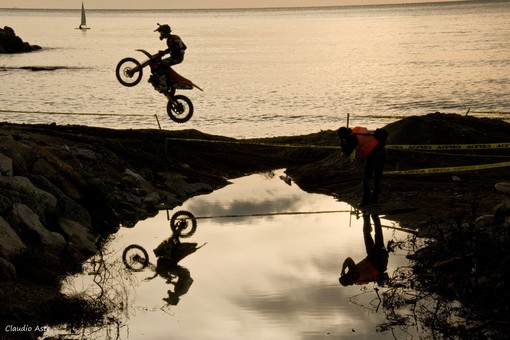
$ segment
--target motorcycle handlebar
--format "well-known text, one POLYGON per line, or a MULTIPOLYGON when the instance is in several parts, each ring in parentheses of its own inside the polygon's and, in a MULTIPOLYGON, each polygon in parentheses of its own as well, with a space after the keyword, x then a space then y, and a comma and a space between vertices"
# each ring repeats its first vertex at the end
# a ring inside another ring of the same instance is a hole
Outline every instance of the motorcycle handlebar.
POLYGON ((153 55, 146 51, 142 49, 137 49, 136 51, 142 52, 144 54, 149 58, 152 59, 159 57, 161 57, 167 53, 167 51, 165 50, 162 51, 162 50, 159 51, 153 55))

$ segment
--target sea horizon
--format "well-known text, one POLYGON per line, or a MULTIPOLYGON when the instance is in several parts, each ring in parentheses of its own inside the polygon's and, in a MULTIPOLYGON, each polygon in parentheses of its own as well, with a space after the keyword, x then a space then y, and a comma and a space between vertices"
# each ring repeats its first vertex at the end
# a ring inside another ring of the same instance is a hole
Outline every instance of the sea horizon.
MULTIPOLYGON (((84 2, 87 12, 115 12, 119 11, 132 12, 211 12, 238 11, 263 11, 314 10, 318 10, 370 8, 414 7, 429 6, 452 6, 469 3, 503 3, 508 1, 506 0, 455 0, 451 1, 440 1, 436 2, 432 1, 421 2, 374 4, 346 5, 303 6, 283 7, 279 6, 275 7, 246 7, 242 8, 238 7, 224 8, 181 8, 177 9, 159 8, 130 8, 126 9, 122 8, 88 8, 84 2)), ((54 8, 44 8, 34 7, 30 8, 12 7, 0 7, 0 10, 25 11, 46 11, 50 12, 54 11, 79 12, 82 7, 54 8)))

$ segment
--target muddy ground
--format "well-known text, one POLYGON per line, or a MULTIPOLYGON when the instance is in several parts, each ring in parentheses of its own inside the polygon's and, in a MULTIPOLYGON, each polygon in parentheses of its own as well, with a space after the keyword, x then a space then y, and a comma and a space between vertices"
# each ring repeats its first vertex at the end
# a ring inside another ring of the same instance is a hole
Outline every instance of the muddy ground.
MULTIPOLYGON (((172 194, 170 199, 160 204, 170 208, 178 205, 193 195, 217 189, 228 184, 228 179, 284 167, 294 182, 306 191, 335 196, 340 200, 356 205, 360 198, 361 163, 342 156, 339 149, 309 147, 314 146, 338 146, 336 131, 323 131, 304 136, 241 140, 209 135, 195 130, 164 131, 158 130, 116 130, 79 126, 35 125, 0 124, 0 136, 10 136, 29 145, 37 145, 38 150, 61 148, 76 149, 91 149, 98 156, 72 170, 106 183, 105 188, 118 187, 126 167, 140 174, 157 189, 172 194), (162 174, 170 174, 183 177, 190 187, 200 187, 199 191, 187 190, 184 186, 172 187, 162 174)), ((430 245, 431 253, 415 255, 418 267, 425 264, 429 266, 474 252, 493 257, 492 265, 483 275, 477 272, 477 279, 484 277, 485 283, 470 284, 470 291, 466 292, 467 273, 464 265, 444 273, 433 273, 441 286, 436 291, 451 298, 468 301, 475 314, 487 322, 480 334, 486 334, 496 328, 495 334, 508 330, 508 325, 498 321, 500 317, 483 314, 496 309, 502 315, 508 315, 508 308, 503 307, 501 301, 508 301, 508 294, 502 300, 493 294, 508 291, 508 281, 501 275, 503 269, 507 269, 509 252, 505 236, 484 233, 486 238, 498 238, 493 244, 500 245, 497 253, 492 253, 491 242, 474 242, 482 236, 467 227, 460 231, 460 225, 472 225, 476 217, 492 213, 502 198, 493 187, 497 182, 510 181, 509 167, 503 167, 484 170, 415 175, 389 175, 384 177, 381 206, 372 210, 406 227, 417 230, 421 236, 433 237, 445 244, 434 243, 430 245), (491 300, 482 305, 473 302, 474 290, 491 300), (451 247, 448 242, 458 245, 458 237, 476 237, 466 241, 465 247, 451 247), (493 290, 495 282, 488 279, 489 274, 497 275, 499 289, 493 290), (449 248, 456 253, 444 252, 449 248)), ((418 117, 409 117, 385 126, 389 133, 388 145, 510 143, 510 124, 502 121, 436 113, 418 117)), ((11 302, 0 310, 3 322, 25 323, 29 320, 49 324, 58 322, 47 317, 48 307, 63 297, 58 294, 58 284, 41 285, 28 274, 0 285, 0 299, 11 302)), ((388 149, 387 171, 486 164, 507 161, 510 156, 510 149, 427 151, 408 151, 388 149)), ((91 212, 94 224, 108 226, 133 223, 155 213, 157 208, 140 211, 123 208, 117 197, 105 195, 104 205, 91 212)), ((432 273, 422 270, 425 274, 412 278, 425 282, 432 273)), ((58 276, 66 273, 47 271, 44 275, 58 276)), ((19 176, 29 175, 31 169, 27 166, 25 174, 14 174, 19 176)), ((105 233, 113 232, 115 228, 106 228, 105 233)), ((477 263, 487 263, 481 257, 477 263)))

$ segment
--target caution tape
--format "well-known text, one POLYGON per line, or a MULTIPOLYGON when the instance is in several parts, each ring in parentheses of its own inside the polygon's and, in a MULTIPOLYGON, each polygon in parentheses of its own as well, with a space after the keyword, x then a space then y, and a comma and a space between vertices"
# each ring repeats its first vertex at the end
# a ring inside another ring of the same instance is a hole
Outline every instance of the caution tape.
MULTIPOLYGON (((473 150, 496 149, 506 149, 510 148, 510 142, 506 142, 504 143, 467 144, 434 144, 412 145, 404 145, 392 144, 386 145, 386 149, 399 150, 406 150, 410 151, 423 150, 473 150)), ((196 142, 219 143, 243 145, 251 145, 275 147, 294 148, 336 149, 341 149, 341 147, 337 145, 325 145, 303 144, 276 143, 260 142, 254 142, 231 140, 218 140, 191 138, 168 138, 165 140, 196 142)), ((60 112, 7 110, 0 109, 0 112, 9 113, 28 113, 37 114, 60 115, 72 115, 95 116, 120 116, 145 117, 148 115, 136 114, 95 113, 71 112, 60 112)), ((482 114, 482 111, 477 112, 482 114)))
POLYGON ((203 219, 230 218, 254 217, 278 216, 285 215, 300 215, 321 214, 344 213, 348 213, 353 212, 350 210, 327 210, 323 211, 314 211, 292 212, 275 212, 263 213, 241 214, 220 215, 212 216, 208 216, 190 217, 186 219, 194 219, 196 220, 203 219))
POLYGON ((296 148, 307 148, 330 149, 340 149, 340 146, 319 145, 309 144, 298 144, 276 143, 258 142, 254 142, 231 140, 215 140, 209 139, 187 138, 166 138, 167 141, 181 141, 196 142, 219 143, 228 144, 243 145, 247 145, 266 146, 273 147, 296 148))
POLYGON ((483 114, 501 114, 503 115, 510 114, 510 112, 500 111, 468 111, 468 113, 483 114))
MULTIPOLYGON (((510 162, 502 162, 498 163, 457 167, 450 167, 432 168, 408 170, 396 171, 387 171, 383 173, 386 175, 408 175, 431 174, 480 170, 510 166, 510 162)), ((313 145, 309 144, 304 145, 288 144, 265 143, 257 142, 251 142, 232 140, 215 140, 207 139, 185 138, 168 138, 165 140, 171 140, 197 142, 218 143, 245 145, 253 145, 277 147, 306 148, 327 148, 336 149, 341 148, 338 146, 313 145)), ((458 149, 485 149, 510 148, 510 143, 494 143, 492 144, 464 144, 456 145, 458 149)), ((409 150, 422 150, 418 148, 414 149, 414 147, 423 147, 427 145, 390 145, 404 151, 406 146, 409 150)), ((446 146, 453 146, 451 145, 429 145, 433 147, 437 150, 452 150, 452 148, 446 148, 446 146)), ((434 150, 434 149, 426 149, 429 150, 434 150)))
POLYGON ((400 115, 351 115, 350 118, 351 120, 368 118, 383 119, 397 119, 397 120, 405 118, 405 116, 400 115))
MULTIPOLYGON (((86 115, 109 116, 115 116, 119 115, 124 116, 143 116, 145 115, 133 114, 119 114, 97 113, 88 113, 66 112, 38 111, 18 110, 4 110, 0 109, 0 112, 11 113, 22 113, 37 114, 60 115, 86 115)), ((360 119, 372 118, 379 119, 394 119, 398 120, 404 118, 404 116, 398 115, 360 115, 358 116, 352 116, 353 118, 360 119)), ((504 115, 510 114, 510 112, 498 111, 471 111, 469 109, 466 115, 470 113, 481 114, 504 115)))
POLYGON ((492 154, 491 155, 485 154, 474 154, 468 153, 470 154, 464 153, 446 152, 442 150, 437 152, 432 151, 418 150, 412 150, 412 152, 419 153, 427 155, 431 155, 450 156, 461 156, 465 158, 488 158, 486 157, 495 158, 510 158, 510 154, 506 155, 492 154))
POLYGON ((510 142, 506 143, 498 143, 476 144, 448 144, 410 145, 387 145, 386 148, 396 150, 471 150, 494 149, 505 149, 510 148, 510 142))
POLYGON ((25 110, 21 111, 13 110, 4 110, 0 109, 0 112, 7 113, 24 113, 37 114, 58 115, 73 115, 94 116, 118 116, 147 117, 147 115, 135 114, 126 114, 104 113, 91 113, 69 112, 59 112, 37 111, 29 111, 25 110))
POLYGON ((498 162, 500 163, 485 164, 479 165, 475 165, 456 167, 427 168, 423 169, 403 170, 389 171, 385 171, 383 175, 411 175, 434 174, 443 173, 460 172, 469 171, 482 170, 496 168, 506 167, 510 166, 510 162, 498 162))
MULTIPOLYGON (((276 216, 283 215, 294 215, 317 214, 344 213, 348 213, 351 215, 356 215, 356 219, 358 219, 360 214, 364 213, 358 209, 350 210, 338 210, 316 211, 292 212, 281 212, 263 213, 241 214, 220 215, 212 216, 187 216, 179 217, 180 220, 201 220, 208 219, 231 218, 254 217, 276 216)), ((381 225, 381 227, 388 229, 410 233, 415 234, 419 231, 412 229, 403 227, 399 227, 386 225, 381 225)), ((379 215, 386 216, 386 214, 377 214, 379 215)), ((170 220, 170 218, 167 219, 170 220)))
MULTIPOLYGON (((442 144, 420 145, 386 145, 386 149, 401 150, 471 150, 494 149, 505 149, 510 148, 510 142, 506 143, 476 144, 442 144)), ((166 140, 173 141, 201 142, 212 143, 221 143, 228 144, 247 145, 268 146, 275 147, 298 148, 340 149, 340 146, 305 144, 272 143, 264 142, 256 142, 232 140, 218 140, 210 139, 188 138, 166 138, 166 140)))

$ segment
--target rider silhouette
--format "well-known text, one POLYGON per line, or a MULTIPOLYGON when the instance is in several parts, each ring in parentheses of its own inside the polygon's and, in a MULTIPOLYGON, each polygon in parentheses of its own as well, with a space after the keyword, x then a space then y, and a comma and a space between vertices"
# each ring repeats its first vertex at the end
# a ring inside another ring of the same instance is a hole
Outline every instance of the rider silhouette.
POLYGON ((384 245, 381 222, 378 215, 371 215, 374 222, 375 234, 373 240, 371 234, 372 228, 369 214, 363 214, 363 221, 364 219, 363 230, 364 240, 367 254, 366 258, 356 264, 349 256, 343 263, 339 280, 340 284, 346 286, 355 284, 359 285, 366 284, 370 282, 379 282, 385 277, 388 263, 388 252, 384 245))
POLYGON ((161 25, 158 22, 158 28, 153 32, 159 32, 160 36, 159 37, 160 40, 166 39, 167 49, 163 51, 159 51, 161 55, 169 54, 170 56, 162 61, 157 71, 156 72, 159 77, 160 85, 160 91, 164 92, 168 91, 168 86, 167 82, 166 73, 167 69, 174 65, 180 64, 184 59, 184 55, 187 48, 186 46, 179 36, 171 34, 171 29, 169 25, 165 24, 161 25))

